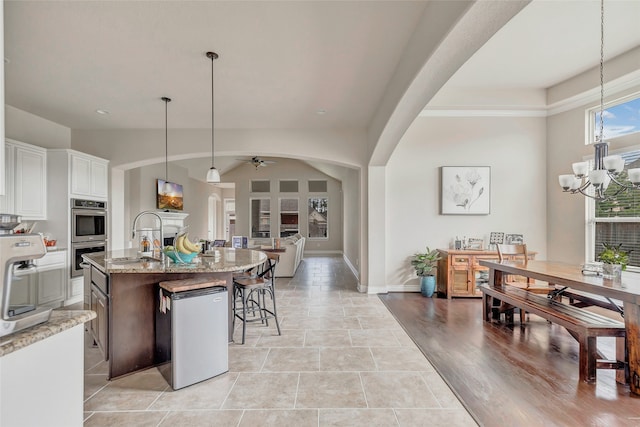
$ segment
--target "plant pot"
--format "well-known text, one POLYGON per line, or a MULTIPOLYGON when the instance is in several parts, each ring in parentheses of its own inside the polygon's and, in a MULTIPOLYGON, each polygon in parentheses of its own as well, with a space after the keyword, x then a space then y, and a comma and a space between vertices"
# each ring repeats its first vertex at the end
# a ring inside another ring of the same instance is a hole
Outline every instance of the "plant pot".
POLYGON ((603 266, 603 278, 608 279, 616 280, 620 280, 621 278, 622 270, 622 266, 619 264, 612 264, 604 263, 603 266))
POLYGON ((422 276, 421 279, 421 294, 426 297, 431 297, 434 293, 436 287, 436 283, 435 276, 431 275, 432 276, 422 276))

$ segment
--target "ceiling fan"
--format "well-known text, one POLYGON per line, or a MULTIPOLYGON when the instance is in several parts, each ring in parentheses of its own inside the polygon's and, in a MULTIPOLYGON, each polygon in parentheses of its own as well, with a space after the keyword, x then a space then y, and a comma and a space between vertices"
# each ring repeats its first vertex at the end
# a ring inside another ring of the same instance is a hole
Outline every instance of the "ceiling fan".
POLYGON ((273 164, 277 162, 269 160, 264 160, 258 157, 259 156, 255 156, 248 160, 244 159, 237 159, 235 160, 240 160, 245 162, 248 164, 253 165, 256 169, 260 167, 265 167, 269 165, 269 164, 273 164))

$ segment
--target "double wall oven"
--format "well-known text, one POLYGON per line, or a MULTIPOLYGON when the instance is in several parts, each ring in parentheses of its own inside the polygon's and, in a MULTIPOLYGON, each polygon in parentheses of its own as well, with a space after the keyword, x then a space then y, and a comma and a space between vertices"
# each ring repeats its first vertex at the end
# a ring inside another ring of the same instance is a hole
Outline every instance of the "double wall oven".
POLYGON ((78 199, 71 199, 71 277, 83 276, 82 261, 82 255, 97 252, 104 252, 106 248, 107 224, 107 202, 103 201, 86 200, 78 199))

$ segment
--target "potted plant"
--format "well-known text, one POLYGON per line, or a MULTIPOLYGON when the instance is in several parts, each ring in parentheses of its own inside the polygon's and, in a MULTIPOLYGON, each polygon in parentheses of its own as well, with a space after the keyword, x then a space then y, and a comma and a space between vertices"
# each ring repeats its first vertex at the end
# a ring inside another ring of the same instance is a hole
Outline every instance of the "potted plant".
POLYGON ((433 270, 437 265, 437 263, 441 258, 437 249, 431 250, 427 245, 425 253, 416 253, 411 259, 411 264, 415 270, 417 275, 421 278, 421 292, 423 296, 430 297, 432 296, 435 290, 435 278, 433 274, 433 270))
POLYGON ((604 250, 599 254, 598 258, 603 264, 603 277, 610 279, 619 279, 621 276, 621 271, 626 269, 631 251, 632 250, 626 251, 621 248, 623 244, 614 245, 603 243, 604 250))

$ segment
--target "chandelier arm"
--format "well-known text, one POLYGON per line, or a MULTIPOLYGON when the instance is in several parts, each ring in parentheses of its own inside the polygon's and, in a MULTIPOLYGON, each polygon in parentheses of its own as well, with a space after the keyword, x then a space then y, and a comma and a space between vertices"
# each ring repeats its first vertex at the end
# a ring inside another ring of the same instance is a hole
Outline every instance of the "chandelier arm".
POLYGON ((601 191, 597 190, 596 191, 597 195, 592 195, 587 192, 582 188, 580 188, 571 192, 574 194, 579 193, 588 198, 590 198, 597 201, 604 201, 608 200, 609 197, 603 197, 599 195, 601 191))
POLYGON ((623 188, 624 189, 636 189, 640 188, 640 186, 635 185, 631 182, 627 183, 619 181, 614 175, 610 174, 609 175, 610 177, 612 182, 613 182, 618 186, 623 188))

